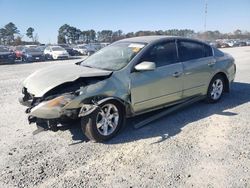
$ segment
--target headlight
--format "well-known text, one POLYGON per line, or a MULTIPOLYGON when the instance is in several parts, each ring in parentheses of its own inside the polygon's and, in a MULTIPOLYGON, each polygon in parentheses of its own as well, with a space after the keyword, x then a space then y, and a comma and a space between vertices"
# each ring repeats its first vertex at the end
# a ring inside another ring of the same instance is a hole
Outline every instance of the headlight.
POLYGON ((33 116, 44 119, 50 119, 59 118, 62 114, 62 108, 66 105, 72 100, 74 96, 68 94, 66 95, 59 96, 51 100, 42 102, 33 108, 31 110, 30 114, 33 116))
POLYGON ((71 95, 64 95, 60 96, 46 102, 45 101, 45 106, 48 107, 62 107, 66 105, 68 103, 73 99, 73 96, 71 95))

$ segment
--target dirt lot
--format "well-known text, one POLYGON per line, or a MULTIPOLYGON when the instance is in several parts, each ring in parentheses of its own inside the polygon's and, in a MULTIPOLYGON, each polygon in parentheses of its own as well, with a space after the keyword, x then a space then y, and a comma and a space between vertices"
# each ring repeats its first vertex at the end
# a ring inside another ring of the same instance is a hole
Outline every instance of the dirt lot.
POLYGON ((31 133, 37 129, 34 125, 28 125, 24 107, 18 104, 18 97, 21 92, 21 81, 35 70, 54 64, 78 62, 74 60, 40 63, 9 65, 0 65, 0 146, 0 187, 169 187, 250 187, 250 72, 250 46, 223 50, 235 56, 237 67, 237 75, 230 94, 226 94, 220 103, 211 105, 200 102, 174 114, 165 117, 138 130, 133 129, 133 122, 139 119, 132 119, 128 121, 127 126, 120 135, 105 144, 89 142, 85 139, 77 123, 56 132, 44 131, 35 135, 31 133))

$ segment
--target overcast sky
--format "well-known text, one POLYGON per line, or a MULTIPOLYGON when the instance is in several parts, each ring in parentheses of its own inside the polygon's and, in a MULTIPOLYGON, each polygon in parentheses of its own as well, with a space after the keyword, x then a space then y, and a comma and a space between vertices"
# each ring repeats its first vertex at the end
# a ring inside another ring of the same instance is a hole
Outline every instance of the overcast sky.
MULTIPOLYGON (((0 0, 0 28, 9 22, 14 22, 22 34, 25 35, 27 28, 32 26, 39 37, 39 41, 45 43, 50 42, 52 43, 57 41, 57 35, 59 27, 65 23, 83 30, 93 29, 98 30, 107 29, 116 30, 120 29, 124 32, 143 30, 155 30, 180 29, 192 29, 196 31, 204 31, 204 20, 205 0, 0 0)), ((250 30, 250 0, 207 0, 208 4, 207 25, 207 30, 218 30, 222 32, 231 32, 237 29, 246 30, 250 30)))

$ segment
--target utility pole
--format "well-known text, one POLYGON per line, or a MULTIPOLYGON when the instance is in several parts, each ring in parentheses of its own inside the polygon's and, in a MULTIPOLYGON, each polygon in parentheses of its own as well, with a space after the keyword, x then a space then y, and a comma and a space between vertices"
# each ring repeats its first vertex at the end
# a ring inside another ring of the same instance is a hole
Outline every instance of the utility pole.
POLYGON ((205 12, 204 25, 204 32, 206 32, 207 26, 207 8, 208 0, 205 0, 205 12))

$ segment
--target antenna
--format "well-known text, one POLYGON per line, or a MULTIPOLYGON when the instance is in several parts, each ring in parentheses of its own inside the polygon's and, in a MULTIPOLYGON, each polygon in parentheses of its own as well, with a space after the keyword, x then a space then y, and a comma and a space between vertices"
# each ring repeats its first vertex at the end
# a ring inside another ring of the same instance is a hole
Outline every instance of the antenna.
POLYGON ((204 25, 204 32, 206 32, 206 31, 207 27, 206 29, 207 25, 207 8, 208 0, 205 0, 205 12, 204 25))

